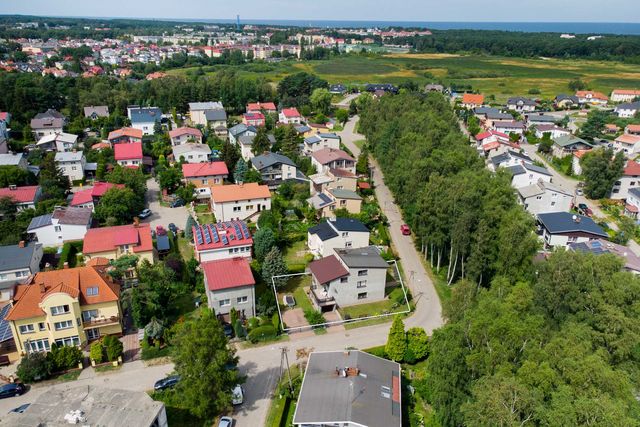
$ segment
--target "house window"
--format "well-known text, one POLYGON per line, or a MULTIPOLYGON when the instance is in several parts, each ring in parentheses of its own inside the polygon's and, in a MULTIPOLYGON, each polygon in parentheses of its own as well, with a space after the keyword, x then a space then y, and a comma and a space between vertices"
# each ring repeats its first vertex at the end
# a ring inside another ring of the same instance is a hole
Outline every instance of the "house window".
POLYGON ((352 247, 352 242, 345 242, 345 247, 347 248, 352 247))
POLYGON ((60 315, 62 314, 69 313, 70 309, 69 310, 69 305, 60 305, 62 306, 57 306, 51 307, 51 314, 55 316, 56 315, 60 315))
POLYGON ((359 270, 358 272, 358 276, 367 276, 368 274, 368 270, 359 270))
POLYGON ((6 274, 0 274, 0 280, 6 280, 7 276, 6 274))
POLYGON ((552 201, 551 204, 551 206, 555 206, 556 202, 554 201, 552 201))
POLYGON ((345 206, 347 202, 345 201, 347 200, 340 200, 340 204, 341 206, 345 206))
POLYGON ((348 237, 348 232, 342 232, 342 236, 343 238, 348 237))
POLYGON ((45 331, 46 329, 46 324, 43 322, 39 322, 38 325, 40 331, 45 331))
POLYGON ((347 283, 348 281, 348 277, 343 277, 340 279, 340 283, 347 283))
POLYGON ((233 208, 233 212, 237 212, 241 211, 241 207, 239 206, 234 206, 233 208))
POLYGON ((93 329, 88 329, 85 331, 88 339, 91 340, 97 339, 100 337, 100 333, 98 328, 91 328, 93 329))
POLYGON ((361 292, 363 293, 358 293, 358 297, 357 295, 358 300, 365 299, 367 298, 367 292, 361 292))
POLYGON ((38 340, 26 340, 24 346, 28 353, 34 352, 49 351, 50 347, 48 339, 40 339, 38 340))
POLYGON ((87 311, 82 311, 82 318, 84 322, 90 321, 98 317, 98 310, 85 310, 87 311))
POLYGON ((87 296, 94 296, 98 295, 98 287, 88 287, 87 290, 87 296))
POLYGON ((202 179, 202 184, 205 185, 208 183, 208 179, 202 179))
POLYGON ((357 288, 362 288, 366 287, 367 283, 367 281, 365 280, 361 280, 363 281, 358 281, 357 284, 357 288))
POLYGON ((77 170, 77 167, 76 166, 72 166, 71 169, 73 171, 77 170))
POLYGON ((252 210, 254 209, 254 205, 247 205, 245 209, 248 210, 252 210))
POLYGON ((248 301, 248 296, 237 297, 237 303, 240 304, 247 303, 248 301))
POLYGON ((36 330, 35 329, 33 324, 29 324, 27 325, 21 325, 19 328, 21 334, 27 334, 32 333, 36 330))
POLYGON ((219 306, 222 307, 229 306, 230 304, 230 299, 224 299, 219 301, 219 306))
POLYGON ((231 249, 229 249, 229 254, 233 254, 233 248, 231 249))
POLYGON ((630 186, 633 186, 637 183, 635 181, 631 181, 630 184, 630 186))
POLYGON ((78 346, 80 345, 80 341, 78 336, 71 336, 64 338, 55 340, 56 345, 60 347, 61 346, 78 346))
POLYGON ((61 226, 57 225, 55 226, 54 227, 54 231, 57 232, 61 232, 61 226))
POLYGON ((56 331, 61 330, 68 329, 73 327, 73 321, 71 320, 65 320, 67 321, 55 322, 54 324, 54 328, 56 331))

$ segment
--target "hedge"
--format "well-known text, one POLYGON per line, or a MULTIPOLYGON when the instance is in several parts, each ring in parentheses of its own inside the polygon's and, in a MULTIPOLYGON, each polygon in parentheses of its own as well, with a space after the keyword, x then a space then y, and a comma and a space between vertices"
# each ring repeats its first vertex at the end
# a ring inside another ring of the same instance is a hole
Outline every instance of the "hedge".
POLYGON ((256 328, 251 331, 248 335, 248 339, 253 343, 273 339, 277 337, 277 330, 271 325, 265 325, 256 328))

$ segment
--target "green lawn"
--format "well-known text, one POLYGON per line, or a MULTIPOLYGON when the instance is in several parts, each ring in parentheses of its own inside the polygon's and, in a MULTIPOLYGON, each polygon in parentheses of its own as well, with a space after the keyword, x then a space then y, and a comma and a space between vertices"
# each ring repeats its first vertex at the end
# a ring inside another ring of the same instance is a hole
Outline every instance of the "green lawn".
POLYGON ((361 151, 364 145, 365 145, 366 141, 365 139, 361 139, 354 142, 355 146, 356 145, 361 151))
POLYGON ((215 217, 213 214, 209 213, 197 213, 198 222, 201 224, 213 224, 216 222, 215 217))
POLYGON ((183 237, 179 237, 178 240, 178 249, 184 261, 189 260, 189 259, 194 257, 194 250, 190 243, 187 239, 183 237))
POLYGON ((293 265, 298 265, 302 264, 306 265, 305 255, 308 254, 307 249, 306 241, 296 241, 286 248, 283 255, 286 262, 288 266, 293 265))
POLYGON ((95 371, 99 373, 103 373, 115 371, 121 369, 122 365, 119 365, 115 366, 112 364, 107 364, 109 365, 98 366, 94 368, 95 371))
POLYGON ((172 426, 187 427, 198 427, 211 426, 213 422, 209 421, 208 422, 192 415, 181 401, 180 395, 173 390, 165 390, 167 391, 153 392, 149 394, 155 401, 162 401, 165 405, 168 425, 172 426))
POLYGON ((314 309, 311 302, 304 291, 304 287, 309 287, 311 284, 311 275, 298 275, 290 278, 286 285, 278 294, 278 303, 282 304, 282 296, 285 294, 292 294, 296 301, 296 308, 302 308, 303 310, 314 309))

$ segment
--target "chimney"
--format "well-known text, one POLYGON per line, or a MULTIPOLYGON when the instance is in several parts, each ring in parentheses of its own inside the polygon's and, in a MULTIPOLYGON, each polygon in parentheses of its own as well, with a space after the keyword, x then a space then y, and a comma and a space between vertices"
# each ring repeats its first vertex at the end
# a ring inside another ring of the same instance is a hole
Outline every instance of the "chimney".
POLYGON ((40 283, 40 292, 44 294, 46 292, 46 288, 44 284, 45 283, 40 283))
POLYGON ((18 243, 18 247, 20 248, 24 248, 25 246, 25 242, 26 241, 22 240, 18 243))
POLYGON ((9 185, 9 190, 11 191, 15 191, 17 188, 18 187, 14 184, 10 184, 12 185, 9 185))
POLYGON ((63 267, 63 269, 67 269, 69 268, 69 264, 68 262, 64 262, 63 267))
POLYGON ((133 224, 135 228, 139 227, 140 221, 139 223, 139 219, 138 217, 134 217, 133 224))

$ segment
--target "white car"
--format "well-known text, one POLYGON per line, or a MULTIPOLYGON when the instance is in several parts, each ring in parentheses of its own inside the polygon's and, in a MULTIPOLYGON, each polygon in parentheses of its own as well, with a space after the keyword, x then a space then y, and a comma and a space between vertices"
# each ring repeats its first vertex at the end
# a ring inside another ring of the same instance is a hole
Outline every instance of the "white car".
POLYGON ((244 392, 243 388, 239 385, 237 385, 232 391, 232 404, 235 405, 239 405, 243 403, 244 399, 244 392))

